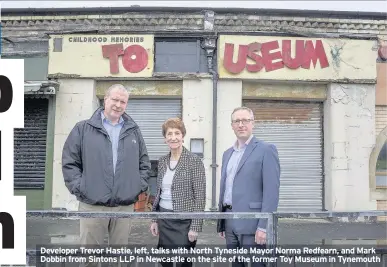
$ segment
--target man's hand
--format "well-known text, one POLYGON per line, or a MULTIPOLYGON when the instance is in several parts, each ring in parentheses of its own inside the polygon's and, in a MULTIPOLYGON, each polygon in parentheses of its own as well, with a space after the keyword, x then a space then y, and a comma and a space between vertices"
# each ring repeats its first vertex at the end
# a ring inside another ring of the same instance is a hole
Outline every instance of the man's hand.
POLYGON ((262 245, 266 243, 266 233, 260 230, 257 230, 255 234, 255 241, 257 244, 261 244, 262 245))
POLYGON ((197 238, 198 237, 198 233, 194 231, 190 230, 188 234, 188 238, 190 242, 194 242, 197 238))
POLYGON ((153 222, 150 227, 150 230, 153 236, 157 236, 158 234, 158 224, 155 222, 153 222))
POLYGON ((223 231, 224 232, 219 232, 219 236, 224 239, 225 237, 225 232, 223 231))

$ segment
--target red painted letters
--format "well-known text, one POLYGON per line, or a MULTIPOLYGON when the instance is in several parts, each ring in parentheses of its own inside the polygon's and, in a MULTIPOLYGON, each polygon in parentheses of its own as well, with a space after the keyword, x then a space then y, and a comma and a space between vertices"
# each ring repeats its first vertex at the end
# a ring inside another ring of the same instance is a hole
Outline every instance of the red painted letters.
POLYGON ((104 58, 108 58, 110 63, 110 71, 113 75, 119 73, 119 68, 118 57, 122 55, 122 64, 126 71, 132 73, 136 73, 140 72, 145 69, 148 63, 148 55, 146 50, 142 46, 138 45, 134 45, 128 46, 124 51, 123 47, 123 43, 119 44, 102 45, 102 53, 104 58))
POLYGON ((113 74, 117 74, 119 71, 118 60, 118 56, 124 54, 123 47, 123 45, 121 44, 112 44, 110 45, 103 45, 102 48, 103 57, 105 58, 109 58, 110 64, 110 72, 113 74))
POLYGON ((239 45, 238 57, 236 62, 233 61, 234 49, 234 44, 230 43, 225 43, 224 57, 223 64, 226 70, 235 74, 242 72, 245 68, 249 72, 258 72, 265 68, 266 72, 274 71, 286 67, 290 69, 296 69, 300 67, 306 69, 310 69, 310 63, 313 62, 313 65, 316 69, 317 61, 321 62, 319 67, 324 68, 330 66, 321 40, 317 40, 315 46, 312 40, 296 40, 295 57, 292 57, 291 40, 282 40, 282 54, 279 50, 279 41, 272 41, 260 44, 256 42, 248 45, 239 45), (247 57, 256 63, 253 64, 247 63, 247 57), (259 56, 258 52, 261 52, 259 56))

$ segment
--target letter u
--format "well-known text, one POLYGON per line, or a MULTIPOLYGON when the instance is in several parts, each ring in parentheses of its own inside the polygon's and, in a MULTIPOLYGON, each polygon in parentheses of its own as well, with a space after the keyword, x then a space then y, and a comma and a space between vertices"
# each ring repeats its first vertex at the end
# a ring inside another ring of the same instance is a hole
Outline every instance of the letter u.
POLYGON ((248 46, 246 45, 240 45, 239 47, 238 58, 236 63, 233 62, 234 46, 234 44, 226 43, 225 46, 223 64, 225 68, 225 69, 234 74, 240 73, 245 68, 247 59, 248 51, 248 46))

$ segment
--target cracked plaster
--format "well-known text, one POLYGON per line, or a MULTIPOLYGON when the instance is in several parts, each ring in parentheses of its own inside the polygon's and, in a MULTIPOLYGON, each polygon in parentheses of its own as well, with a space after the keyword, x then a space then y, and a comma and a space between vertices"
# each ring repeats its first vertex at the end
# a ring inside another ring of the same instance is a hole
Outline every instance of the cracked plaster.
POLYGON ((372 127, 374 124, 374 101, 375 85, 352 84, 331 84, 328 91, 328 95, 330 99, 328 112, 325 117, 327 125, 331 129, 325 129, 327 146, 332 148, 325 150, 327 159, 330 159, 326 166, 326 172, 327 198, 330 199, 327 206, 337 210, 344 209, 373 209, 375 204, 370 198, 369 192, 366 188, 368 183, 367 174, 369 171, 369 164, 366 162, 370 154, 375 134, 372 127))
MULTIPOLYGON (((367 98, 367 89, 362 86, 358 86, 354 87, 349 85, 339 84, 332 92, 331 102, 332 104, 336 103, 340 103, 345 105, 352 104, 362 108, 357 112, 357 117, 365 117, 372 118, 372 113, 371 109, 366 106, 370 106, 366 104, 367 98)), ((353 114, 346 113, 345 117, 353 117, 353 114)))

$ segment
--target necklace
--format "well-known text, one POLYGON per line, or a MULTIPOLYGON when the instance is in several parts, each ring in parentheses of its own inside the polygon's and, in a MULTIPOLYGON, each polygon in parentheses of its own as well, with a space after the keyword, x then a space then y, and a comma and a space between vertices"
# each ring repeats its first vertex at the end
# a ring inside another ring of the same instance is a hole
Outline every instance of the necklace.
POLYGON ((181 155, 179 158, 174 168, 173 167, 172 169, 170 164, 172 155, 170 155, 170 157, 168 159, 168 167, 170 171, 174 171, 177 167, 180 161, 181 155))

